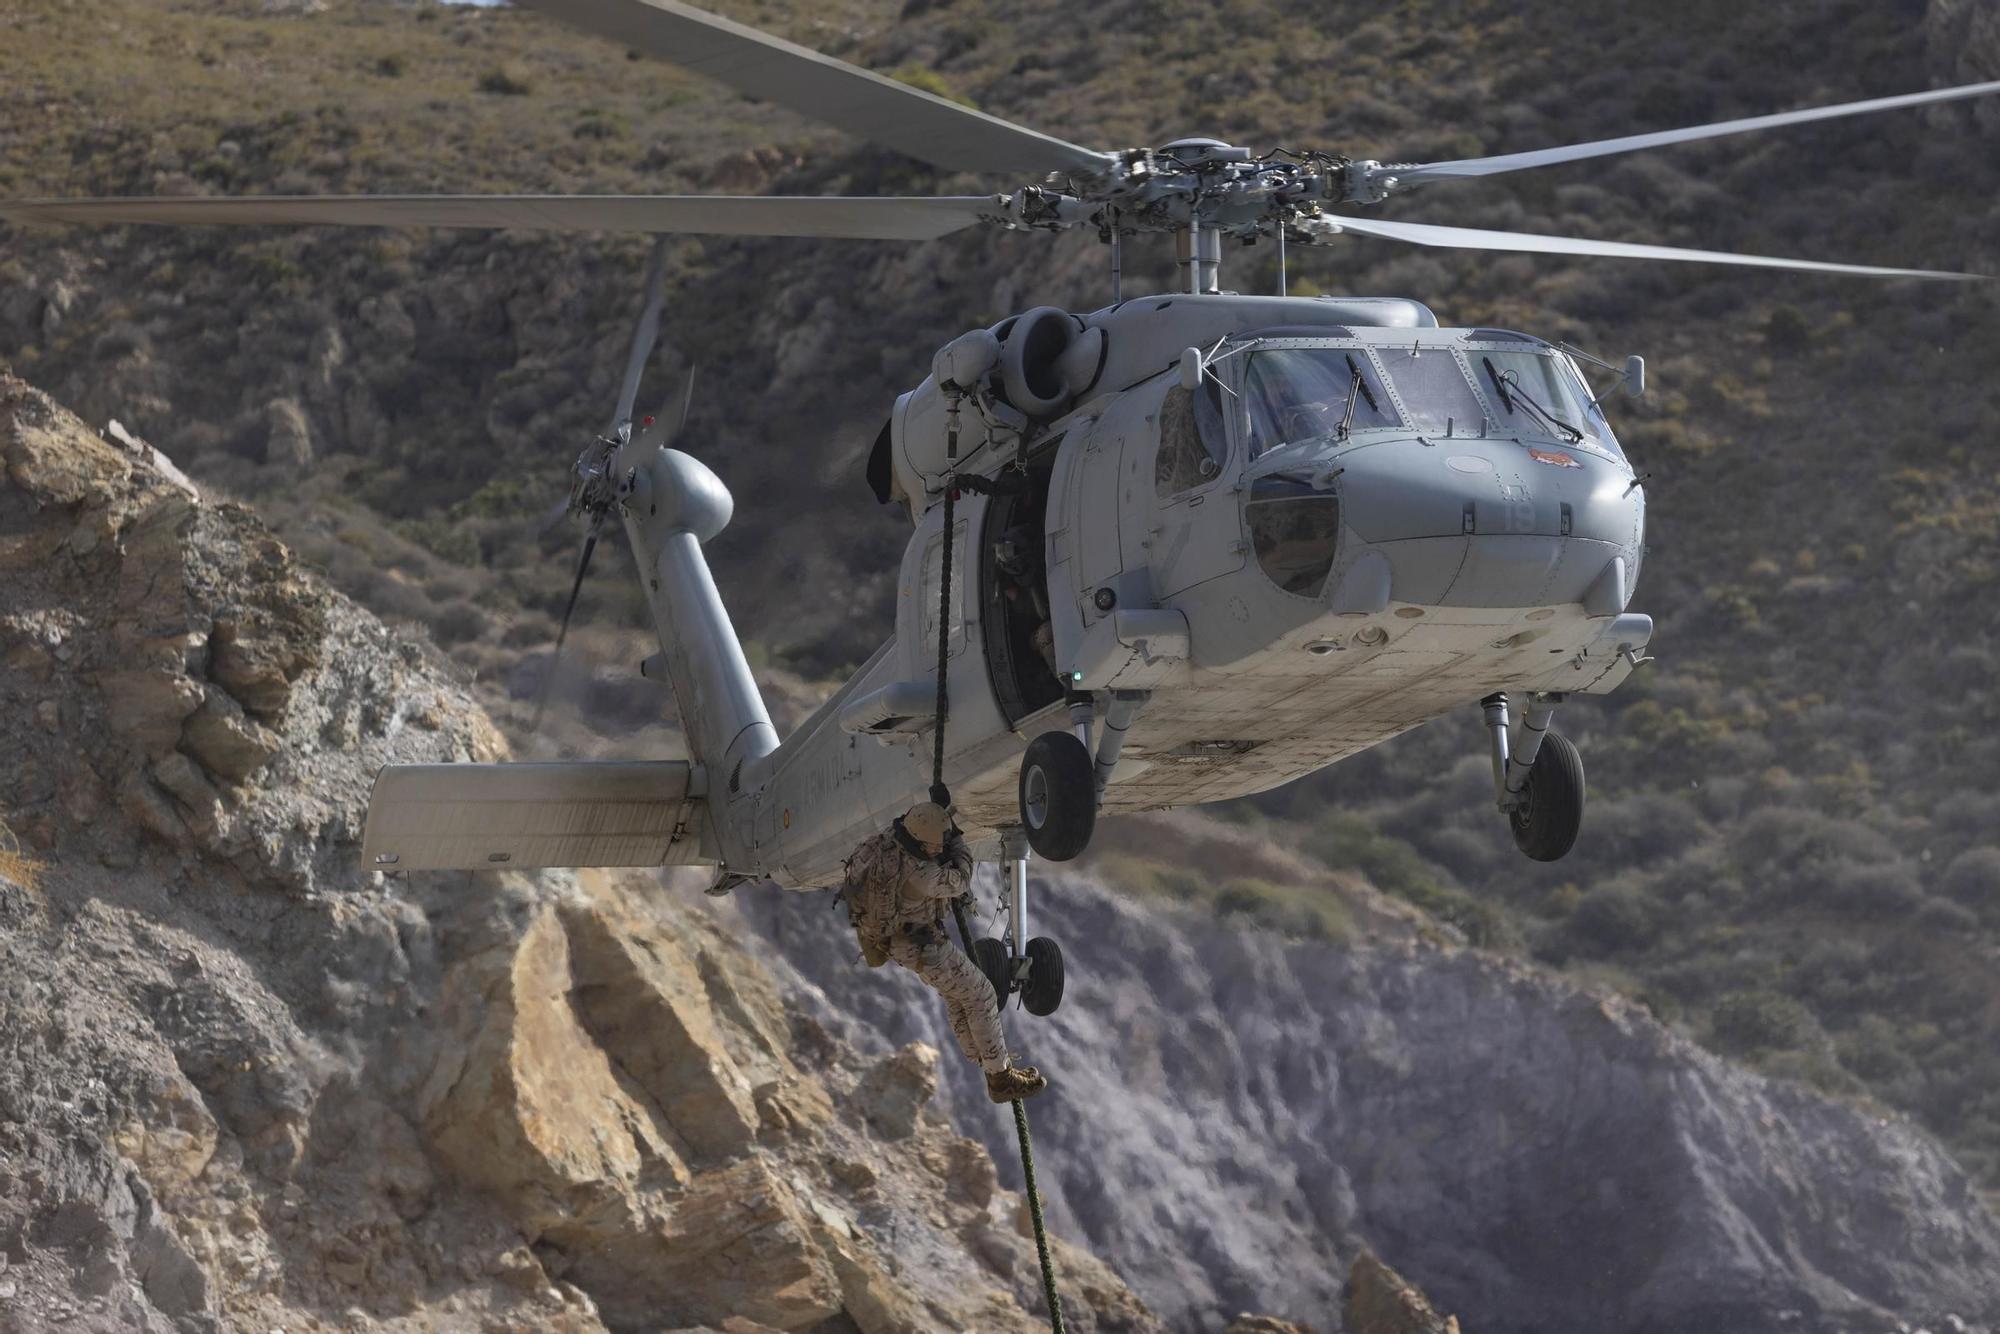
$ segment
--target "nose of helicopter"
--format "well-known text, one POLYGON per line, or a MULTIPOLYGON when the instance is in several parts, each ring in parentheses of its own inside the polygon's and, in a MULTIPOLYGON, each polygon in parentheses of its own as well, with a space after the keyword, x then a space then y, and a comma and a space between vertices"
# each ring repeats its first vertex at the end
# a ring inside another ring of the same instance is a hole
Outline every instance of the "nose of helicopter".
POLYGON ((1392 597, 1398 602, 1452 607, 1513 608, 1584 602, 1596 614, 1621 612, 1636 571, 1643 524, 1643 495, 1625 464, 1576 444, 1520 444, 1512 439, 1449 439, 1384 442, 1343 454, 1336 481, 1349 531, 1387 559, 1392 597))

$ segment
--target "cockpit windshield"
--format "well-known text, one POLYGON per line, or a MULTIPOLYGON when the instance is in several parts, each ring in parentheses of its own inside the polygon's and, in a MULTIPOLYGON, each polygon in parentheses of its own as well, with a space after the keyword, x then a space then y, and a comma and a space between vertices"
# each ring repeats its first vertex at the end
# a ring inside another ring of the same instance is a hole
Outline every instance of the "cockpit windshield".
POLYGON ((1265 348, 1250 353, 1244 374, 1242 392, 1249 424, 1250 456, 1254 457, 1281 444, 1356 430, 1400 426, 1402 421, 1365 348, 1307 347, 1303 348, 1265 348))
POLYGON ((1416 430, 1426 435, 1481 434, 1485 412, 1451 346, 1442 344, 1425 347, 1420 338, 1407 345, 1385 346, 1377 348, 1384 368, 1416 430))
POLYGON ((1355 431, 1403 428, 1427 436, 1491 436, 1550 439, 1618 457, 1618 445, 1599 404, 1568 358, 1535 341, 1509 334, 1505 350, 1492 350, 1483 338, 1471 343, 1410 341, 1361 347, 1255 347, 1248 355, 1241 382, 1241 397, 1252 459, 1280 445, 1324 437, 1343 439, 1355 431))

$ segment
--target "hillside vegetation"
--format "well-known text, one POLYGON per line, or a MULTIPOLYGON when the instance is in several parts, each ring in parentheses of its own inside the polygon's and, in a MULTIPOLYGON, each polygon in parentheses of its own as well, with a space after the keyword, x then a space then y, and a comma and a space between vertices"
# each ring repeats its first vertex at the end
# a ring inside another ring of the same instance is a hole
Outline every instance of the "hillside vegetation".
MULTIPOLYGON (((1656 662, 1612 700, 1569 707, 1558 721, 1583 747, 1595 798, 1579 850, 1552 868, 1519 859, 1491 807, 1476 709, 1233 811, 1333 869, 1355 868, 1477 941, 1611 982, 1719 1051, 1918 1118, 1991 1187, 2000 1186, 2000 563, 2000 301, 1989 286, 1879 283, 1699 267, 1441 254, 1358 240, 1293 258, 1294 289, 1419 296, 1448 323, 1507 325, 1650 362, 1656 391, 1617 420, 1650 492, 1651 550, 1635 606, 1657 617, 1656 662)), ((533 535, 577 445, 607 415, 645 244, 627 237, 123 229, 0 234, 0 358, 99 422, 116 415, 206 482, 253 497, 298 547, 371 607, 423 622, 469 666, 507 680, 546 645, 567 587, 570 534, 533 535)), ((2000 75, 2000 38, 1989 7, 1951 1, 1807 0, 1792 5, 1552 3, 1106 3, 1089 9, 1038 0, 993 13, 968 3, 770 3, 717 7, 831 52, 1079 141, 1117 145, 1190 133, 1414 160, 1527 148, 2000 75)), ((628 190, 951 192, 1017 184, 944 176, 519 12, 354 3, 293 15, 255 5, 10 0, 0 12, 0 192, 628 190)), ((925 246, 713 240, 677 244, 667 349, 649 393, 665 402, 699 360, 690 442, 736 490, 739 520, 714 549, 719 578, 759 661, 822 678, 862 659, 886 630, 901 526, 866 498, 858 460, 891 405, 946 337, 1041 301, 1092 308, 1109 290, 1091 238, 969 235, 925 246)), ((1411 193, 1386 216, 1735 250, 2000 272, 2000 113, 1958 107, 1845 122, 1411 193)), ((640 623, 620 554, 607 556, 579 615, 610 626, 640 623)), ((1255 909, 1268 889, 1160 880, 1198 902, 1255 909)), ((1248 291, 1273 282, 1269 248, 1227 255, 1226 280, 1248 291)), ((1128 254, 1128 275, 1165 284, 1165 253, 1128 254)), ((1338 934, 1337 919, 1281 904, 1301 929, 1338 934)), ((1118 852, 1135 889, 1150 876, 1143 855, 1118 852)))

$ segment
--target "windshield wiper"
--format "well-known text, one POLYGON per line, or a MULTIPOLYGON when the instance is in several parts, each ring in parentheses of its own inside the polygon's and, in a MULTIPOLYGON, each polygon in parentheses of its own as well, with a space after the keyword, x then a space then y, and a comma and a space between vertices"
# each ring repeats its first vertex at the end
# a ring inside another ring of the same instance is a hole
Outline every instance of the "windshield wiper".
POLYGON ((1506 385, 1489 356, 1482 358, 1483 367, 1495 389, 1502 406, 1511 415, 1515 409, 1506 385))
POLYGON ((1380 407, 1375 394, 1368 384, 1364 373, 1351 354, 1345 357, 1346 363, 1354 382, 1359 388, 1360 393, 1366 400, 1372 411, 1380 413, 1380 407))
POLYGON ((1371 410, 1379 415, 1380 409, 1375 394, 1367 385, 1363 374, 1352 355, 1348 354, 1345 360, 1351 376, 1350 386, 1346 399, 1342 421, 1338 433, 1340 439, 1347 439, 1351 433, 1351 423, 1358 397, 1365 395, 1371 410))
POLYGON ((1509 413, 1513 413, 1516 400, 1547 427, 1564 435, 1573 443, 1580 443, 1584 437, 1578 428, 1557 417, 1538 402, 1522 388, 1512 371, 1504 375, 1496 371, 1490 357, 1483 357, 1482 362, 1499 395, 1502 405, 1509 413))

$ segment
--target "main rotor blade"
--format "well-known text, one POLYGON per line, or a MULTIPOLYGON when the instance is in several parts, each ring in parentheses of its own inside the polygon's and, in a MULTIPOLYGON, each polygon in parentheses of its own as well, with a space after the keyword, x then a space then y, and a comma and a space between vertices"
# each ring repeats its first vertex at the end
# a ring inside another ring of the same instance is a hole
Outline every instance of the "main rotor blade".
POLYGON ((652 353, 657 337, 663 300, 664 270, 667 241, 663 238, 655 242, 648 260, 644 283, 644 304, 635 326, 617 407, 607 434, 616 437, 621 427, 630 426, 644 368, 652 353))
POLYGON ((1115 158, 1003 120, 673 0, 525 0, 532 7, 621 44, 713 78, 749 96, 769 101, 948 170, 1015 174, 1107 169, 1115 158))
POLYGON ((1995 81, 1739 119, 1686 128, 1633 135, 1561 147, 1494 156, 1424 164, 1386 165, 1373 174, 1395 177, 1399 184, 1450 178, 1477 177, 1729 135, 2000 93, 2000 81, 1995 81))
POLYGON ((1669 260, 1880 277, 1898 277, 1956 281, 1985 280, 1989 275, 1847 264, 1558 236, 1355 218, 1342 215, 1336 220, 1341 231, 1435 247, 1481 250, 1669 260))
POLYGON ((570 231, 614 231, 926 241, 1003 215, 998 195, 932 197, 475 195, 467 196, 361 195, 357 196, 174 197, 0 200, 0 222, 207 225, 267 225, 422 226, 570 231))

